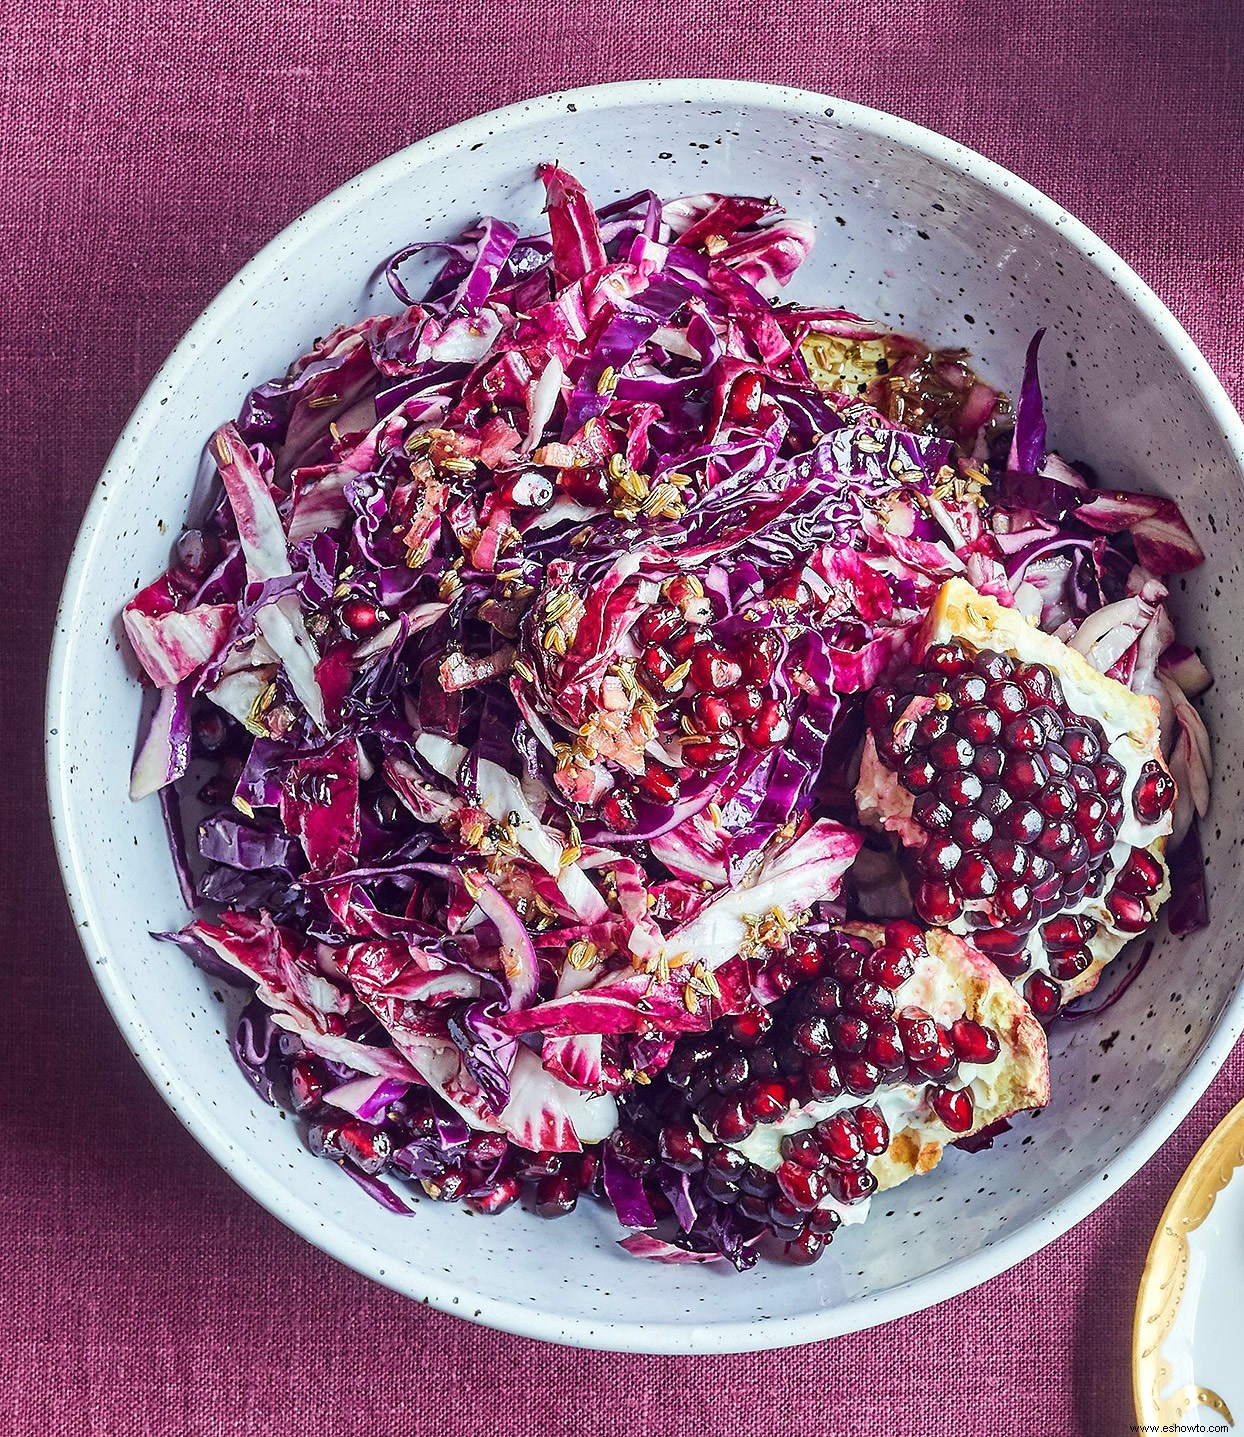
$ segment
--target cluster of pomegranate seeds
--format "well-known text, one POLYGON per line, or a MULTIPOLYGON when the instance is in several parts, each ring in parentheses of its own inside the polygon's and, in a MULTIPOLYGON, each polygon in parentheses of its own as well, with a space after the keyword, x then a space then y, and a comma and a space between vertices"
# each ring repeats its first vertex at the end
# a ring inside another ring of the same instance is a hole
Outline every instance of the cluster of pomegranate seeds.
MULTIPOLYGON (((791 733, 790 701, 772 685, 785 646, 775 630, 756 624, 727 640, 711 631, 717 604, 694 576, 683 575, 665 582, 660 601, 647 609, 637 621, 636 636, 641 648, 636 677, 661 705, 672 704, 679 720, 684 767, 699 772, 715 770, 734 761, 747 748, 763 752, 784 742, 791 733)), ((659 768, 637 781, 640 791, 659 802, 671 802, 671 789, 676 796, 678 774, 659 768)))
MULTIPOLYGON (((1111 873, 1110 860, 1129 802, 1141 823, 1155 824, 1174 802, 1174 784, 1160 764, 1147 765, 1129 798, 1125 775, 1099 722, 1070 710, 1056 675, 1048 667, 955 640, 929 647, 919 667, 910 667, 867 697, 866 721, 880 759, 912 797, 912 819, 925 836, 923 844, 907 855, 916 912, 930 925, 971 927, 974 943, 1012 977, 1026 971, 1028 936, 1038 927, 1053 978, 1067 982, 1089 967, 1093 920, 1065 912, 1102 895, 1119 929, 1137 933, 1149 923, 1148 898, 1163 882, 1162 866, 1146 851, 1135 848, 1119 873, 1111 873)), ((1038 1016, 1051 1016, 1061 1002, 1059 985, 1036 973, 1024 990, 1038 1016)))
POLYGON ((323 1101, 325 1091, 336 1084, 319 1059, 305 1053, 291 1060, 286 1077, 293 1110, 308 1121, 307 1142, 313 1154, 345 1165, 368 1177, 387 1176, 417 1182, 427 1196, 440 1201, 461 1201, 478 1214, 498 1214, 526 1195, 537 1215, 555 1218, 573 1211, 581 1194, 601 1195, 599 1149, 573 1154, 533 1153, 513 1145, 505 1135, 467 1129, 435 1095, 415 1089, 389 1105, 371 1121, 354 1118, 323 1101))
POLYGON ((775 1002, 719 1021, 710 1032, 680 1038, 665 1070, 652 1085, 628 1096, 623 1105, 623 1133, 648 1158, 698 1176, 709 1201, 730 1206, 758 1234, 769 1233, 783 1242, 792 1261, 814 1262, 840 1222, 840 1208, 868 1197, 877 1186, 867 1160, 886 1152, 891 1136, 881 1109, 867 1100, 880 1090, 901 1083, 920 1088, 934 1113, 955 1134, 970 1131, 976 1118, 970 1088, 955 1085, 960 1063, 989 1064, 1001 1053, 996 1033, 965 1017, 943 1026, 921 1007, 901 1002, 901 990, 928 952, 919 926, 902 920, 888 925, 882 945, 839 931, 796 937, 770 968, 768 977, 783 993, 775 1002), (775 1172, 748 1160, 738 1149, 760 1125, 778 1123, 804 1104, 837 1101, 835 1110, 780 1139, 780 1163, 775 1172))

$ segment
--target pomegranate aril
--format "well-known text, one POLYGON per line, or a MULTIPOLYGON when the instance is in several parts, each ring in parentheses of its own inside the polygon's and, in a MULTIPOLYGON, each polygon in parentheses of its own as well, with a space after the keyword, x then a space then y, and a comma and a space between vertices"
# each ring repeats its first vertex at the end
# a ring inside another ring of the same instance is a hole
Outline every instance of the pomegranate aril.
POLYGON ((862 1129, 855 1118, 865 1109, 857 1109, 855 1115, 845 1112, 834 1114, 820 1122, 815 1129, 820 1148, 825 1154, 841 1164, 854 1165, 862 1162, 867 1150, 862 1129))
POLYGON ((745 741, 750 747, 765 750, 783 743, 789 738, 792 726, 784 704, 779 699, 765 699, 759 712, 740 726, 745 741))
POLYGON ((889 1071, 901 1068, 905 1062, 905 1052, 897 1025, 891 1021, 885 1021, 872 1026, 864 1052, 867 1059, 883 1070, 889 1071))
POLYGON ((1087 915, 1077 915, 1065 914, 1050 920, 1042 925, 1041 934, 1049 946, 1073 946, 1082 942, 1091 937, 1096 925, 1087 915))
MULTIPOLYGON (((984 785, 981 779, 974 771, 944 773, 936 782, 936 792, 938 797, 953 809, 966 808, 978 802, 984 793, 984 785)), ((935 772, 939 772, 929 759, 929 761, 935 772)))
POLYGON ((677 772, 656 763, 648 759, 645 771, 636 781, 636 786, 647 798, 664 805, 671 805, 680 797, 681 785, 677 772))
POLYGON ((826 1199, 808 1216, 808 1226, 805 1231, 828 1238, 841 1224, 841 1217, 831 1199, 826 1199))
POLYGON ((1076 812, 1077 805, 1075 792, 1068 783, 1061 782, 1051 782, 1035 797, 1035 805, 1044 816, 1051 819, 1067 818, 1076 812))
POLYGON ((1001 720, 995 711, 982 705, 975 705, 961 710, 955 715, 952 725, 955 731, 974 745, 990 744, 1000 734, 1002 726, 1001 720))
POLYGON ((543 1218, 554 1218, 566 1215, 573 1211, 577 1203, 578 1193, 577 1185, 568 1174, 560 1173, 540 1180, 536 1188, 534 1207, 536 1213, 543 1218))
POLYGON ((1143 768, 1132 796, 1133 811, 1140 822, 1147 824, 1155 824, 1161 820, 1173 805, 1176 794, 1176 786, 1169 773, 1155 762, 1148 762, 1143 768))
POLYGON ((623 833, 628 832, 635 827, 637 820, 631 800, 625 793, 615 790, 607 796, 601 806, 600 812, 602 821, 614 832, 623 833))
POLYGON ((912 818, 922 827, 929 831, 943 831, 948 828, 954 816, 954 810, 934 794, 924 794, 914 800, 912 818))
POLYGON ((857 1054, 863 1052, 868 1036, 868 1024, 862 1017, 841 1014, 830 1020, 829 1029, 833 1046, 845 1054, 857 1054))
POLYGON ((744 1193, 739 1198, 737 1204, 738 1211, 744 1216, 761 1226, 767 1226, 769 1218, 768 1209, 768 1198, 763 1194, 756 1194, 744 1193))
POLYGON ((1090 797, 1103 803, 1102 813, 1104 817, 1104 802, 1098 792, 1096 779, 1091 769, 1086 765, 1073 762, 1066 776, 1067 781, 1080 797, 1081 804, 1090 797))
POLYGON ((941 880, 926 880, 919 885, 913 897, 915 909, 925 921, 936 926, 947 926, 955 921, 962 913, 962 904, 949 882, 941 880))
POLYGON ((763 687, 771 681, 783 651, 782 639, 772 630, 746 634, 739 643, 737 652, 743 675, 747 683, 763 687))
POLYGON ((750 1067, 747 1056, 743 1049, 732 1045, 720 1049, 713 1058, 710 1071, 712 1084, 721 1093, 731 1093, 746 1084, 751 1076, 750 1067))
POLYGON ((1004 766, 1004 756, 1000 748, 989 746, 977 747, 971 770, 985 782, 999 778, 1004 766))
POLYGON ((983 677, 974 673, 968 673, 952 681, 946 688, 954 708, 961 711, 981 704, 988 690, 988 681, 983 677))
POLYGON ((344 624, 358 636, 374 633, 380 626, 382 620, 375 604, 361 598, 355 598, 346 602, 341 608, 341 617, 344 624))
POLYGON ((1027 884, 1021 881, 1008 880, 1000 882, 992 901, 993 911, 1008 923, 1025 924, 1033 915, 1033 892, 1027 884))
POLYGON ((943 1082, 948 1082, 958 1069, 958 1061, 947 1039, 942 1038, 936 1053, 916 1065, 921 1073, 930 1078, 943 1082))
POLYGON ((855 1114, 865 1151, 870 1155, 877 1156, 884 1152, 889 1145, 890 1135, 887 1123, 879 1110, 868 1105, 857 1109, 855 1114))
POLYGON ((514 1204, 521 1196, 521 1184, 517 1178, 508 1175, 485 1187, 476 1189, 466 1194, 463 1199, 465 1206, 482 1215, 494 1215, 514 1204))
POLYGON ((864 707, 865 721, 869 729, 874 733, 887 727, 892 724, 900 708, 900 697, 891 689, 877 688, 870 691, 865 701, 864 707))
POLYGON ((834 1196, 841 1202, 847 1204, 861 1200, 871 1195, 877 1187, 877 1180, 866 1167, 845 1169, 839 1168, 830 1168, 828 1176, 829 1186, 834 1196))
POLYGON ((681 1171, 696 1171, 703 1165, 703 1143, 694 1127, 678 1124, 671 1124, 662 1129, 658 1141, 658 1150, 662 1158, 670 1165, 681 1171))
POLYGON ((781 1192, 769 1199, 767 1207, 767 1220, 775 1235, 780 1238, 790 1238, 804 1229, 807 1218, 807 1210, 797 1205, 781 1192))
POLYGON ((784 1250, 787 1260, 796 1265, 811 1265, 819 1259, 828 1243, 828 1234, 817 1233, 811 1227, 807 1227, 787 1244, 784 1250))
POLYGON ((897 1021, 906 1053, 912 1061, 921 1061, 937 1052, 941 1042, 937 1024, 929 1014, 918 1008, 906 1008, 899 1011, 897 1021))
POLYGON ((734 688, 742 679, 742 670, 738 662, 716 644, 708 642, 699 645, 694 649, 691 659, 691 678, 700 690, 718 691, 734 688))
POLYGON ((723 696, 710 693, 699 693, 694 696, 691 703, 691 719, 696 732, 706 734, 718 733, 733 727, 735 720, 729 704, 723 696))
POLYGON ((1035 1016, 1039 1019, 1048 1019, 1053 1017, 1061 1006, 1062 996, 1061 988, 1050 978, 1040 972, 1030 975, 1024 986, 1024 996, 1035 1016))
POLYGON ((881 1082, 883 1074, 880 1068, 868 1059, 860 1057, 852 1057, 840 1062, 839 1069, 842 1084, 846 1090, 857 1096, 867 1096, 874 1092, 881 1082))
POLYGON ((744 1101, 746 1115, 755 1122, 766 1123, 780 1120, 789 1108, 789 1091, 786 1085, 778 1080, 762 1080, 754 1083, 748 1091, 744 1101))
POLYGON ((650 645, 644 649, 640 662, 641 674, 663 689, 666 682, 677 667, 677 660, 664 648, 657 645, 650 645))
POLYGON ((970 769, 974 755, 973 745, 967 739, 954 735, 948 735, 930 744, 928 755, 931 761, 939 771, 944 773, 959 769, 970 769))
POLYGON ((995 1033, 974 1020, 965 1017, 956 1020, 950 1025, 951 1044, 959 1061, 977 1064, 987 1064, 999 1057, 1000 1043, 995 1033))
POLYGON ((752 1047, 772 1028, 773 1020, 771 1010, 763 1007, 755 1007, 725 1020, 724 1029, 733 1040, 745 1047, 752 1047))
POLYGON ((969 899, 989 898, 997 891, 998 883, 997 875, 991 865, 981 857, 969 856, 960 865, 955 877, 955 882, 960 893, 969 899))
POLYGON ((982 847, 990 842, 994 834, 994 823, 988 816, 974 809, 964 809, 955 813, 949 826, 950 836, 965 849, 973 849, 982 847))
POLYGON ((825 1176, 819 1171, 805 1167, 798 1163, 786 1161, 777 1170, 776 1178, 779 1189, 798 1207, 806 1210, 815 1207, 826 1195, 825 1176))
POLYGON ((721 1141, 727 1143, 743 1141, 754 1129, 754 1121, 748 1116, 744 1103, 741 1099, 722 1099, 712 1110, 711 1129, 716 1137, 721 1141))
POLYGON ((676 663, 680 664, 687 660, 703 637, 704 631, 696 627, 687 627, 668 641, 666 646, 676 663))
POLYGON ((1089 948, 1081 946, 1049 950, 1049 965, 1052 976, 1060 980, 1065 981, 1075 978, 1089 967, 1092 961, 1089 948))
POLYGON ((892 993, 883 985, 865 976, 852 985, 846 996, 845 1005, 849 1011, 858 1013, 870 1019, 886 1019, 894 1012, 894 999, 892 993))
POLYGON ((1013 671, 1013 662, 1008 655, 989 649, 980 649, 973 660, 973 670, 991 682, 1006 680, 1013 671))
POLYGON ((971 661, 962 644, 956 640, 931 645, 926 651, 923 657, 923 663, 925 667, 948 677, 955 677, 965 672, 971 665, 971 661))
POLYGON ((1033 714, 1022 714, 1007 724, 1003 732, 1004 747, 1013 752, 1031 754, 1039 750, 1045 741, 1045 730, 1033 714))
POLYGON ((680 612, 676 608, 662 605, 649 607, 640 616, 636 625, 636 636, 642 645, 662 645, 682 631, 684 626, 680 612))
POLYGON ((1030 859, 1027 849, 1017 843, 1001 840, 990 846, 989 858, 1000 878, 1008 880, 1017 880, 1023 878, 1028 871, 1030 859))
POLYGON ((886 946, 876 950, 865 962, 865 974, 892 992, 897 989, 912 976, 915 970, 916 959, 906 950, 886 946))
POLYGON ((1123 892, 1117 888, 1107 896, 1106 905, 1113 918, 1115 926, 1123 932, 1139 933, 1149 926, 1151 919, 1148 907, 1142 898, 1123 892))
POLYGON ((308 1111, 316 1106, 321 1098, 325 1089, 325 1084, 322 1072, 314 1061, 300 1058, 295 1060, 291 1065, 289 1081, 292 1105, 295 1111, 300 1113, 308 1111))
POLYGON ((1045 819, 1034 806, 1028 803, 1014 803, 1001 821, 1001 830, 1006 837, 1018 845, 1028 847, 1040 836, 1045 826, 1045 819))
POLYGON ((1134 847, 1116 881, 1116 886, 1125 893, 1140 897, 1146 897, 1156 892, 1161 886, 1163 878, 1163 868, 1157 859, 1145 851, 1134 847))
POLYGON ((843 982, 853 982, 863 975, 864 964, 872 948, 865 942, 861 946, 842 940, 840 935, 841 945, 833 955, 831 961, 832 972, 836 978, 843 982))
POLYGON ((1095 761, 1092 767, 1100 792, 1107 797, 1118 794, 1124 786, 1126 775, 1123 765, 1108 754, 1095 761))
POLYGON ((808 1005, 812 1011, 831 1017, 842 1008, 842 996, 838 982, 831 978, 825 978, 818 982, 809 990, 807 999, 808 1005))
POLYGON ((932 709, 922 714, 916 722, 913 741, 916 747, 926 749, 949 734, 950 718, 948 713, 939 709, 932 709))
POLYGON ((765 696, 760 689, 752 686, 743 686, 731 690, 724 696, 732 714, 738 722, 751 717, 759 712, 765 701, 765 696))
POLYGON ((953 1132, 964 1133, 971 1129, 974 1119, 974 1105, 970 1091, 966 1088, 954 1089, 938 1086, 930 1089, 928 1095, 930 1103, 939 1120, 953 1132))
POLYGON ((699 736, 686 735, 682 742, 682 755, 685 762, 691 767, 701 771, 712 770, 734 760, 742 749, 734 729, 719 734, 699 736))
POLYGON ((833 1060, 825 1058, 813 1058, 805 1065, 804 1076, 812 1097, 819 1100, 828 1100, 839 1096, 842 1091, 842 1081, 837 1065, 833 1060))
POLYGON ((375 1175, 385 1167, 392 1155, 392 1140, 387 1132, 358 1120, 343 1123, 337 1136, 337 1141, 345 1156, 358 1168, 366 1174, 375 1175))
POLYGON ((792 1031, 792 1041, 801 1051, 811 1056, 827 1055, 833 1050, 834 1044, 829 1021, 825 1017, 817 1016, 796 1024, 792 1031))
POLYGON ((1088 729, 1077 725, 1065 727, 1062 743, 1073 763, 1080 764, 1088 764, 1097 759, 1101 752, 1101 745, 1096 735, 1088 729))
POLYGON ((1041 793, 1049 779, 1049 771, 1039 754, 1010 753, 1004 763, 1002 777, 1003 786, 1016 799, 1030 799, 1041 793))
POLYGON ((806 1168, 813 1169, 818 1168, 823 1163, 823 1156, 818 1142, 812 1130, 808 1129, 785 1135, 780 1141, 780 1151, 783 1158, 806 1168))
POLYGON ((899 771, 899 780, 907 791, 913 794, 924 793, 932 787, 937 778, 937 770, 931 761, 925 756, 916 756, 907 759, 899 771))
POLYGON ((753 372, 741 375, 735 380, 730 389, 725 410, 726 418, 736 423, 744 424, 754 420, 759 410, 764 393, 764 379, 758 374, 753 372))
POLYGON ((1015 719, 1025 714, 1029 705, 1028 698, 1018 684, 1006 679, 988 684, 983 700, 984 704, 999 716, 1004 722, 1015 719))
POLYGON ((1034 846, 1036 852, 1058 863, 1064 859, 1076 836, 1071 826, 1066 820, 1058 819, 1047 822, 1041 834, 1035 839, 1034 846))

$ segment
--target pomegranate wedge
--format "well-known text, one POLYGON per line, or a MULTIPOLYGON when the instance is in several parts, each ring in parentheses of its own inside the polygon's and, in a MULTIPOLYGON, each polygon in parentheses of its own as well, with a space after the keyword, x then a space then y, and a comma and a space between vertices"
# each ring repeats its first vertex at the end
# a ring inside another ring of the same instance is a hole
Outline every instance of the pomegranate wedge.
POLYGON ((866 736, 856 797, 862 819, 897 835, 915 909, 923 921, 967 935, 1017 982, 1040 1018, 1051 1016, 1063 1002, 1094 987, 1103 966, 1151 922, 1170 891, 1164 852, 1177 788, 1160 752, 1158 703, 1093 669, 1081 655, 958 578, 943 587, 916 640, 911 664, 868 697, 866 736))

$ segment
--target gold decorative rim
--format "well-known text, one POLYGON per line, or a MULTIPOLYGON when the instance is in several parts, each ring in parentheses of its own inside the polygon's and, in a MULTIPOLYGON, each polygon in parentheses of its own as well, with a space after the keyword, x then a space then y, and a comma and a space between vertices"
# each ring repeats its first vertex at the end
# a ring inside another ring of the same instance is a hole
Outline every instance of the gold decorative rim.
POLYGON ((1166 1396, 1162 1395, 1174 1377, 1174 1367, 1161 1350, 1174 1325, 1186 1290, 1190 1258, 1189 1234, 1207 1220, 1219 1194, 1244 1162, 1244 1101, 1239 1102, 1216 1127, 1194 1157, 1178 1183, 1164 1211, 1151 1244, 1139 1288, 1133 1331, 1133 1391, 1138 1424, 1176 1424, 1198 1406, 1209 1407, 1233 1427, 1235 1422, 1227 1403, 1215 1392, 1196 1383, 1187 1383, 1166 1396))

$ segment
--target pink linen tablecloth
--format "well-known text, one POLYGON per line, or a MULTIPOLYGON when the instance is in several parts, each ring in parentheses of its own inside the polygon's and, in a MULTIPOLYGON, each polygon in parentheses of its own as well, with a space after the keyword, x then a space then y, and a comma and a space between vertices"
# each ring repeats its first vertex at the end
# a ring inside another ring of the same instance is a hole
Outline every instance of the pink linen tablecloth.
POLYGON ((6 465, 0 496, 7 599, 0 613, 4 944, 0 1078, 0 1434, 297 1434, 301 1437, 846 1437, 873 1432, 913 1437, 1128 1431, 1130 1322, 1136 1285, 1152 1229, 1182 1167, 1244 1087, 1244 1051, 1238 1051, 1186 1123, 1145 1171, 1089 1220, 1029 1262, 961 1299, 882 1330, 780 1353, 714 1358, 642 1358, 566 1350, 486 1331, 414 1305, 333 1264, 263 1212, 216 1169, 164 1107, 123 1047, 92 984, 67 915, 43 817, 41 694, 54 603, 77 523, 104 458, 142 388, 192 318, 245 259, 312 201, 382 155, 469 114, 542 91, 598 81, 682 73, 782 81, 881 106, 962 140, 1028 178, 1090 224, 1147 278, 1183 321, 1238 401, 1244 396, 1244 54, 1244 8, 1221 0, 629 0, 421 0, 184 0, 178 5, 30 0, 0 13, 1 428, 6 465))

